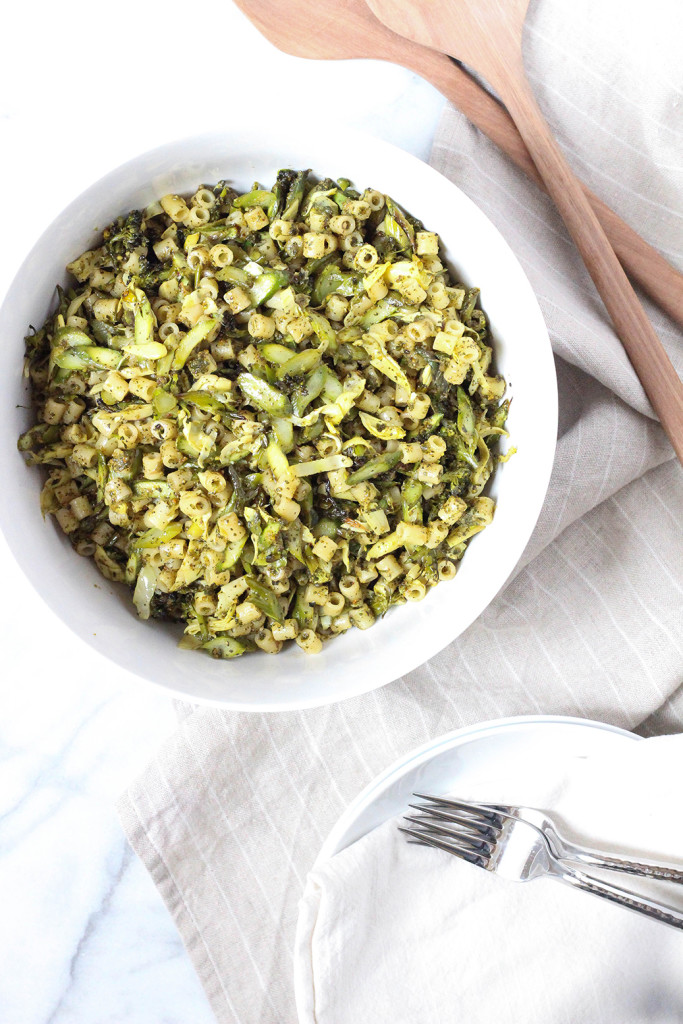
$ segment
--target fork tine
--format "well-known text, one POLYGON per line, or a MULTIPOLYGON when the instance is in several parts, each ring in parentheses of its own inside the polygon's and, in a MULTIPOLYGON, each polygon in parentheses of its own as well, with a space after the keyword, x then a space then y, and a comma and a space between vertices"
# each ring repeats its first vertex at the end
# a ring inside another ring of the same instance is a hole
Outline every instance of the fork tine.
POLYGON ((446 836, 455 836, 479 850, 485 850, 490 854, 495 847, 499 837, 495 835, 486 836, 479 832, 457 823, 449 822, 441 822, 437 819, 433 820, 422 816, 411 817, 407 815, 407 820, 414 822, 416 826, 446 836))
POLYGON ((427 834, 441 836, 470 848, 476 852, 489 857, 496 844, 496 838, 488 842, 478 834, 472 834, 465 830, 454 827, 447 828, 419 817, 405 815, 404 819, 416 825, 427 834))
POLYGON ((470 801, 458 800, 442 797, 436 797, 415 792, 414 791, 413 796, 419 799, 427 801, 434 805, 443 809, 447 807, 462 811, 466 811, 483 820, 495 824, 497 819, 500 817, 493 805, 484 805, 475 803, 470 801))
POLYGON ((422 828, 435 831, 443 835, 457 836, 477 847, 487 846, 492 848, 496 843, 498 837, 494 835, 485 835, 477 829, 470 827, 468 823, 460 823, 445 821, 426 815, 405 815, 406 820, 410 821, 422 828))
POLYGON ((409 836, 415 837, 407 841, 422 845, 435 847, 480 867, 485 868, 488 862, 488 858, 468 850, 465 850, 455 845, 444 842, 436 837, 426 835, 416 830, 406 828, 402 826, 398 826, 399 830, 409 836))
POLYGON ((500 833, 502 829, 502 822, 487 819, 483 821, 474 814, 470 815, 466 812, 458 812, 444 809, 438 806, 410 803, 410 808, 420 811, 427 816, 438 820, 445 821, 468 827, 473 830, 488 838, 495 839, 500 833))

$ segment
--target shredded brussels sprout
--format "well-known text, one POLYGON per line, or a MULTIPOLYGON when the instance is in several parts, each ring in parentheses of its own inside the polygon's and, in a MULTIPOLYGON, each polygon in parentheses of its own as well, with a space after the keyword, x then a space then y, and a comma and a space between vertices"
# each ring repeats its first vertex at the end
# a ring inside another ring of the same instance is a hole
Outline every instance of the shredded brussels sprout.
POLYGON ((482 492, 496 462, 508 411, 504 380, 493 374, 486 316, 477 305, 478 291, 452 282, 439 254, 439 238, 379 191, 356 192, 345 179, 315 181, 308 171, 281 170, 270 190, 258 184, 241 196, 224 181, 201 187, 189 200, 173 194, 119 219, 104 231, 101 245, 69 264, 74 286, 59 292, 58 310, 27 341, 26 369, 35 400, 36 422, 18 441, 29 463, 48 467, 40 508, 55 517, 79 554, 92 558, 106 578, 130 585, 140 618, 170 618, 186 625, 181 646, 228 659, 256 649, 276 654, 289 639, 313 654, 334 634, 372 625, 390 606, 421 599, 430 587, 454 576, 469 539, 492 521, 494 502, 482 492))

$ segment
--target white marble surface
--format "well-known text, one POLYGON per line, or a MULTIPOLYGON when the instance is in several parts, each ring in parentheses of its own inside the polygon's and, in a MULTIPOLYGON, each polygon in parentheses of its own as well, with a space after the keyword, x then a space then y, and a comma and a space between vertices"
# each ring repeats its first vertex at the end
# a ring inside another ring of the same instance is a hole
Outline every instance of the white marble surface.
MULTIPOLYGON (((171 920, 146 873, 126 843, 113 808, 116 797, 175 726, 171 701, 133 676, 121 672, 67 632, 26 583, 0 537, 0 639, 3 665, 0 711, 0 1024, 208 1024, 214 1019, 171 920)), ((190 8, 177 2, 103 5, 67 0, 53 5, 14 4, 3 13, 4 42, 0 70, 0 189, 4 208, 0 266, 0 291, 3 297, 23 257, 45 225, 91 181, 135 153, 173 137, 229 123, 232 102, 246 102, 267 129, 269 118, 290 118, 314 132, 344 120, 426 158, 442 104, 441 96, 417 77, 401 69, 378 62, 310 63, 279 55, 228 1, 205 11, 214 20, 205 45, 184 49, 184 38, 197 25, 190 8), (226 96, 203 96, 195 69, 205 53, 208 67, 220 68, 226 96), (173 74, 177 91, 163 76, 173 74)))

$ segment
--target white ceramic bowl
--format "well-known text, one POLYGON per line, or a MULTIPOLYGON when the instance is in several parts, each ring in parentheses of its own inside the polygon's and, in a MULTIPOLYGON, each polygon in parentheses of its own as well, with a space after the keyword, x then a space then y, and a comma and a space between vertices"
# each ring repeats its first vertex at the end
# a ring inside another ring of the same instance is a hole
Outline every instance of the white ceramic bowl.
POLYGON ((0 523, 13 553, 36 590, 68 627, 112 661, 186 700, 242 710, 278 710, 313 707, 357 695, 387 683, 418 666, 460 635, 492 600, 514 568, 533 530, 545 495, 554 456, 557 413, 556 377, 547 332, 532 289, 513 253, 487 218, 462 192, 429 166, 391 145, 363 136, 346 135, 343 146, 337 141, 298 137, 296 131, 276 132, 237 129, 174 142, 135 158, 95 183, 48 227, 22 266, 0 311, 5 371, 0 377, 0 523), (98 232, 115 217, 169 192, 185 192, 224 177, 246 190, 255 179, 268 184, 282 166, 312 167, 317 174, 350 177, 358 188, 372 186, 388 193, 442 237, 452 271, 466 284, 479 286, 494 335, 497 369, 506 376, 513 399, 508 425, 518 453, 495 473, 490 492, 498 504, 493 524, 471 542, 454 581, 436 586, 423 602, 394 609, 368 631, 353 630, 327 643, 320 655, 308 657, 295 645, 274 658, 261 653, 230 661, 216 661, 197 653, 177 650, 178 626, 137 620, 128 590, 104 581, 91 561, 77 556, 52 520, 43 521, 39 510, 40 470, 26 468, 16 449, 16 437, 32 422, 21 372, 24 336, 29 324, 41 325, 53 304, 55 283, 65 283, 65 264, 97 241, 98 232))

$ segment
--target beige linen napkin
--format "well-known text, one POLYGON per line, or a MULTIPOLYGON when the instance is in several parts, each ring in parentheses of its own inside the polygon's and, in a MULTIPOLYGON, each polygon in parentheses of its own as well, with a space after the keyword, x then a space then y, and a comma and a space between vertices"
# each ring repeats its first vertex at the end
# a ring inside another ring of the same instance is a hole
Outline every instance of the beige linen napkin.
MULTIPOLYGON (((683 933, 545 878, 525 885, 510 883, 443 853, 407 844, 392 819, 310 873, 307 883, 294 962, 301 1024, 355 1024, 359 1021, 385 1021, 394 1024, 448 1024, 496 1020, 496 1024, 670 1024, 683 1019, 683 933)), ((619 745, 596 757, 545 760, 543 772, 523 759, 508 766, 505 777, 487 778, 484 769, 467 777, 467 792, 470 797, 542 807, 575 839, 598 841, 602 849, 632 851, 664 861, 681 862, 683 820, 670 810, 677 805, 683 740, 680 734, 619 745)), ((676 884, 649 883, 651 897, 683 910, 683 890, 676 884)), ((646 890, 648 882, 614 873, 602 876, 619 887, 646 890)))
MULTIPOLYGON (((681 595, 683 588, 683 478, 576 253, 548 200, 457 112, 448 109, 434 145, 433 162, 483 208, 516 250, 540 299, 556 352, 560 393, 560 427, 556 463, 542 515, 514 579, 466 633, 427 664, 389 686, 337 706, 300 713, 253 715, 195 709, 119 802, 125 831, 169 906, 220 1022, 293 1024, 292 950, 297 908, 307 874, 328 831, 348 803, 376 773, 416 745, 460 725, 513 714, 560 713, 595 718, 647 732, 678 731, 683 726, 681 595)), ((575 166, 594 190, 673 261, 680 261, 681 203, 680 6, 670 0, 652 0, 644 16, 640 5, 609 0, 541 0, 530 13, 525 59, 542 105, 575 166), (658 27, 655 46, 643 46, 644 20, 658 27)), ((681 335, 663 315, 649 307, 652 319, 679 370, 683 369, 681 335)))

